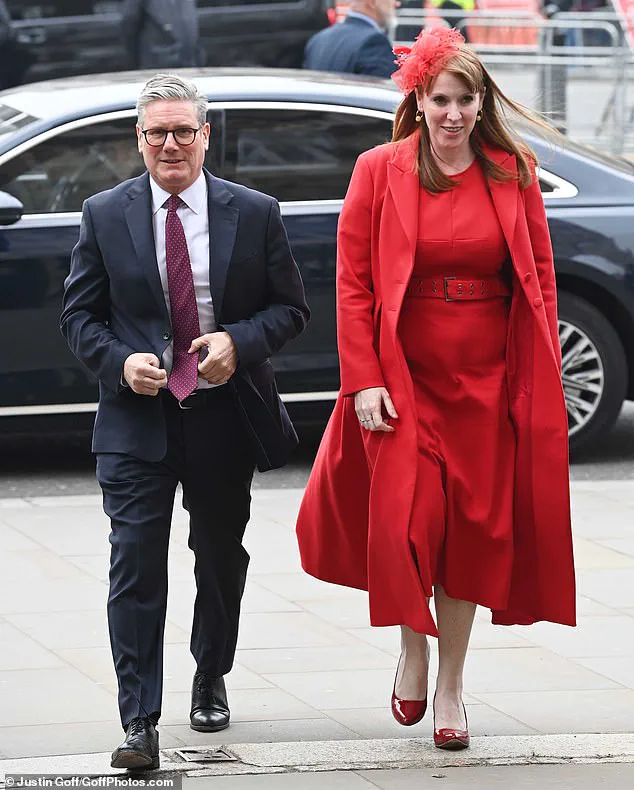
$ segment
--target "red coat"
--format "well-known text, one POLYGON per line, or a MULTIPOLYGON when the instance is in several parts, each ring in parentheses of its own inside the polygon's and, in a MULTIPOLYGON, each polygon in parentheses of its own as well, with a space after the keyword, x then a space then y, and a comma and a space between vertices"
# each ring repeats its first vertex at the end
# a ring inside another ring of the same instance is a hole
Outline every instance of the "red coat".
MULTIPOLYGON (((419 180, 411 168, 419 140, 417 134, 399 143, 382 145, 361 155, 355 168, 339 222, 337 292, 338 341, 341 371, 341 390, 316 458, 299 513, 297 531, 303 567, 310 574, 325 581, 368 590, 372 625, 406 624, 418 632, 437 633, 427 608, 408 538, 417 467, 417 440, 413 386, 396 328, 413 266, 418 225, 419 180), (387 386, 399 416, 393 433, 362 431, 354 410, 354 392, 374 386, 387 386)), ((525 191, 515 182, 489 182, 492 199, 512 257, 514 277, 507 349, 507 373, 511 417, 517 434, 513 573, 508 609, 492 611, 494 624, 528 624, 541 620, 575 625, 575 593, 569 497, 567 417, 560 372, 561 362, 557 322, 555 277, 550 239, 537 178, 525 191)), ((497 149, 487 149, 487 155, 511 171, 516 171, 515 157, 497 149)))

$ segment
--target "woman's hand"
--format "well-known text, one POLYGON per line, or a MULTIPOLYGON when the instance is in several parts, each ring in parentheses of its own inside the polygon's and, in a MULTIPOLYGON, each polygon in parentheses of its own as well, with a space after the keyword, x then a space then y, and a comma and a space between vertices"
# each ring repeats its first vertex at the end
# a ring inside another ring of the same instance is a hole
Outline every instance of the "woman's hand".
POLYGON ((383 406, 390 418, 398 419, 398 415, 386 388, 382 387, 375 387, 362 390, 355 394, 355 411, 362 427, 370 431, 378 431, 391 432, 395 429, 383 420, 383 406))

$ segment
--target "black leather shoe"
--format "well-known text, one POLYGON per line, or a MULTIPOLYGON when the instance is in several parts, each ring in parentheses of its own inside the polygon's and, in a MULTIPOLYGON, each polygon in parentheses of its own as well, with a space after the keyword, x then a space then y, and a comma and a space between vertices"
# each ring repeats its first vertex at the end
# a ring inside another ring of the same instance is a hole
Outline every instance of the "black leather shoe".
POLYGON ((228 705, 224 677, 212 678, 205 672, 197 671, 194 676, 192 690, 192 700, 190 716, 190 726, 193 730, 203 732, 214 732, 222 730, 228 727, 230 722, 230 711, 228 705))
POLYGON ((135 718, 130 721, 126 730, 126 739, 112 754, 110 767, 135 770, 150 770, 159 768, 159 737, 154 723, 148 718, 135 718))

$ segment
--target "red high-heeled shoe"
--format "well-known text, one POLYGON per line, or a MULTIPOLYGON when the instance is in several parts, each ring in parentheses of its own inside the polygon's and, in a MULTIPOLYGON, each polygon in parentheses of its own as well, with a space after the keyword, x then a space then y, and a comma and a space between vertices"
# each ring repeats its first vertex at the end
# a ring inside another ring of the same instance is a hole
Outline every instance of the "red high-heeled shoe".
POLYGON ((421 721, 427 709, 427 696, 422 700, 405 700, 397 697, 395 690, 402 653, 397 666, 397 668, 391 700, 391 709, 394 719, 400 724, 404 726, 411 726, 421 721))
MULTIPOLYGON (((470 744, 470 737, 468 729, 468 724, 465 706, 463 702, 463 709, 465 720, 465 729, 442 728, 437 730, 435 726, 435 713, 434 716, 434 730, 433 734, 434 744, 438 749, 453 750, 460 750, 468 748, 470 744)), ((433 708, 435 703, 435 694, 434 696, 433 708)))

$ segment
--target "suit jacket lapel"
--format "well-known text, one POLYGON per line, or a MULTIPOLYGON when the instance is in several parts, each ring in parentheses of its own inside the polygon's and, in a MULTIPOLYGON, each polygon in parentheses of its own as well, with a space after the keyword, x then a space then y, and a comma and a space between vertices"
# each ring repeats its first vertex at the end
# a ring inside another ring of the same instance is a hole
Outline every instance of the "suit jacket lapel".
POLYGON ((136 252, 138 260, 161 312, 166 321, 170 321, 158 268, 152 220, 152 212, 151 191, 149 181, 149 174, 145 173, 134 181, 126 193, 129 200, 124 206, 124 214, 136 252))
POLYGON ((208 188, 208 202, 210 245, 210 285, 216 322, 220 322, 221 318, 227 274, 235 242, 238 224, 239 210, 230 205, 234 195, 229 191, 221 180, 213 176, 205 170, 208 188))

